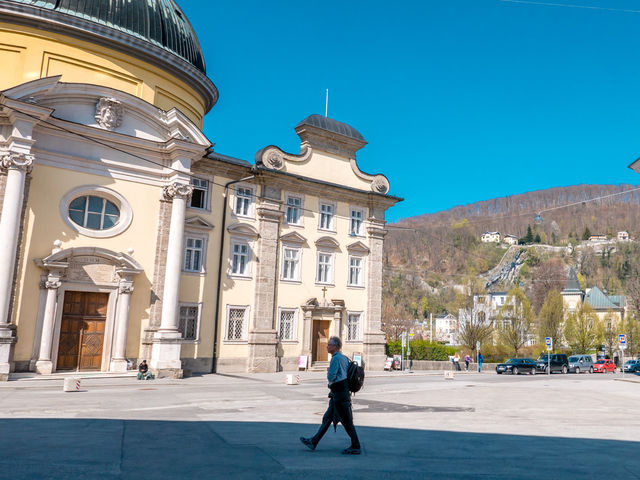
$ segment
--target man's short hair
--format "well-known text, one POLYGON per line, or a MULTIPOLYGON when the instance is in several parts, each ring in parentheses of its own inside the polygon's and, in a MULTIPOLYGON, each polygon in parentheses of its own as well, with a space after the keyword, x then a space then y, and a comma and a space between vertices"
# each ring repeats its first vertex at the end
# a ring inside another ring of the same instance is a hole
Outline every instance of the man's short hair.
POLYGON ((342 342, 340 338, 336 336, 333 336, 329 338, 328 343, 331 344, 335 345, 339 350, 342 348, 342 342))

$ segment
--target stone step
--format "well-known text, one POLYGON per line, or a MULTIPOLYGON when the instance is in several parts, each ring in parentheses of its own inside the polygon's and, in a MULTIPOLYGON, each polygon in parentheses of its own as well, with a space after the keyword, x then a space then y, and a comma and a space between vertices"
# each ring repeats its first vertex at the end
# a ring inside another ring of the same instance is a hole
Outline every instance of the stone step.
POLYGON ((317 361, 312 363, 311 368, 310 366, 309 371, 316 372, 323 371, 327 371, 329 367, 330 362, 326 361, 317 361))

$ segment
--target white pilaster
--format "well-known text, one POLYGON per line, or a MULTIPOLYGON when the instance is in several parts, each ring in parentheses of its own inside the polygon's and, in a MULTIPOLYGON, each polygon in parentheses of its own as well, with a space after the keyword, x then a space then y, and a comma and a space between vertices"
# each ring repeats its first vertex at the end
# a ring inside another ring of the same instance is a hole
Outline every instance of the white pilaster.
POLYGON ((127 372, 126 344, 129 320, 129 311, 131 300, 131 295, 134 289, 133 285, 129 282, 121 282, 119 286, 119 294, 117 304, 116 320, 114 342, 114 350, 110 364, 110 371, 115 372, 127 372))
POLYGON ((180 356, 181 344, 178 329, 178 310, 180 279, 184 254, 184 248, 183 244, 186 203, 193 190, 191 185, 175 182, 164 187, 163 193, 166 199, 172 199, 172 209, 168 245, 164 287, 162 302, 162 311, 160 328, 154 335, 150 368, 160 376, 182 376, 180 356))
POLYGON ((42 374, 52 374, 53 364, 51 357, 52 355, 52 346, 54 333, 55 317, 58 289, 61 285, 58 275, 54 273, 48 275, 45 285, 47 292, 39 354, 36 364, 36 372, 42 374))

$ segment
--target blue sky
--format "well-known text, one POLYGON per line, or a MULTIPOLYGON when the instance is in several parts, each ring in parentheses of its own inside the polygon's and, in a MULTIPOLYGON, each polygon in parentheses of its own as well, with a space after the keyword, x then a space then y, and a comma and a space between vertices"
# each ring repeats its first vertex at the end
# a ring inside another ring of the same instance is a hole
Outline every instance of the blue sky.
POLYGON ((293 129, 298 122, 312 113, 324 114, 326 87, 329 91, 329 116, 357 128, 370 143, 357 154, 359 167, 368 173, 385 173, 391 182, 391 193, 406 198, 387 213, 391 221, 481 200, 552 187, 585 183, 640 184, 640 176, 626 167, 640 155, 640 0, 510 1, 498 0, 346 1, 333 0, 294 2, 177 0, 198 33, 210 76, 220 91, 220 99, 205 119, 205 132, 220 153, 252 160, 256 151, 270 143, 296 153, 300 142, 293 129))

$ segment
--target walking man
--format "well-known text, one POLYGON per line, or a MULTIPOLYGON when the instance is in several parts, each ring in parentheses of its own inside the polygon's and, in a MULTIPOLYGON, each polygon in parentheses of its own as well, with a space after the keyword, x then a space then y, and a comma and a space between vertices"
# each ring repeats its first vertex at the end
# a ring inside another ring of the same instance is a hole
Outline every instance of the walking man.
POLYGON ((329 389, 329 405, 323 417, 321 426, 316 434, 312 438, 300 437, 300 441, 311 450, 315 450, 317 445, 332 423, 336 426, 338 422, 342 423, 351 440, 351 446, 342 451, 343 454, 352 454, 359 455, 361 451, 358 437, 353 423, 350 394, 347 383, 347 372, 350 360, 341 352, 342 343, 339 337, 334 336, 329 339, 327 346, 327 351, 332 356, 327 376, 329 389))
POLYGON ((484 357, 481 352, 478 352, 478 371, 480 374, 482 370, 482 366, 484 359, 484 357))

